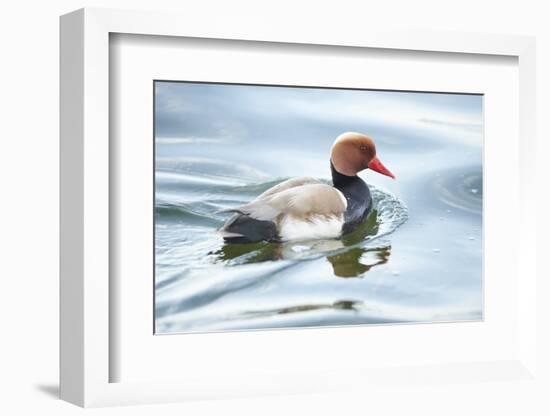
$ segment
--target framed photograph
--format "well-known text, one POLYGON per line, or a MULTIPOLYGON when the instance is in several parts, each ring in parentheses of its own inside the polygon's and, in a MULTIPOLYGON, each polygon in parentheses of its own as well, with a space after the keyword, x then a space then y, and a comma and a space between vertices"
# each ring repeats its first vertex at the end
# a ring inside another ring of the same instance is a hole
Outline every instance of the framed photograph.
POLYGON ((535 229, 533 185, 527 171, 534 163, 534 40, 526 37, 438 33, 354 33, 314 28, 306 34, 297 27, 280 30, 273 24, 242 26, 237 34, 228 21, 206 27, 190 16, 85 8, 61 17, 61 398, 83 407, 213 398, 330 391, 383 384, 438 381, 535 380, 535 229))
POLYGON ((483 95, 474 93, 436 93, 155 80, 154 84, 155 152, 155 334, 234 330, 451 321, 482 320, 483 95), (354 131, 368 131, 372 136, 354 131))

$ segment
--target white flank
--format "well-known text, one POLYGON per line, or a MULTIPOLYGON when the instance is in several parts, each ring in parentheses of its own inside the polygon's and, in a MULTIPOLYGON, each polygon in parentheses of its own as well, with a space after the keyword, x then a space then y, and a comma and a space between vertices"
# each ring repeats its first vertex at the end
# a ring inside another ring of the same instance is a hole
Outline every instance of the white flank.
POLYGON ((329 217, 317 215, 313 215, 307 220, 291 216, 285 216, 280 225, 279 235, 283 241, 296 240, 322 239, 329 238, 336 238, 341 235, 342 227, 344 222, 343 215, 333 216, 329 217))

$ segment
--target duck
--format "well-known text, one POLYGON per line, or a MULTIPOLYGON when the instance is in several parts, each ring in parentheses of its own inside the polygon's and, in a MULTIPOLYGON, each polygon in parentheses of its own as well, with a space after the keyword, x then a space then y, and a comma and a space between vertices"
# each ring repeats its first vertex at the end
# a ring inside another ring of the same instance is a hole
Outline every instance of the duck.
POLYGON ((219 230, 225 242, 234 243, 276 242, 338 238, 355 230, 364 220, 372 210, 373 203, 368 184, 357 174, 368 169, 394 179, 395 175, 385 167, 377 156, 374 140, 365 134, 354 132, 345 132, 336 138, 330 150, 330 167, 332 179, 332 185, 312 177, 296 177, 288 179, 266 190, 249 203, 219 211, 233 214, 219 230))

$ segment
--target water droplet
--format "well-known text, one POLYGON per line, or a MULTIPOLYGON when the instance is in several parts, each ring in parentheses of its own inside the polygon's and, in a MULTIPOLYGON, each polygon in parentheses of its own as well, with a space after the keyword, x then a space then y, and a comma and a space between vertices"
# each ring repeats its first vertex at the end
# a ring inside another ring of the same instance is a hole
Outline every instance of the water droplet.
POLYGON ((447 213, 451 213, 453 212, 449 209, 447 209, 446 211, 447 213))
POLYGON ((400 274, 400 272, 398 271, 394 271, 393 270, 392 275, 397 276, 401 275, 400 274))
POLYGON ((431 250, 435 253, 439 253, 440 251, 440 249, 439 248, 435 248, 431 250))
POLYGON ((468 240, 475 240, 475 237, 474 236, 470 236, 469 235, 468 240))
POLYGON ((474 188, 472 190, 471 188, 471 193, 476 194, 478 193, 478 189, 474 188))
POLYGON ((439 217, 439 220, 443 221, 444 219, 444 217, 439 217))

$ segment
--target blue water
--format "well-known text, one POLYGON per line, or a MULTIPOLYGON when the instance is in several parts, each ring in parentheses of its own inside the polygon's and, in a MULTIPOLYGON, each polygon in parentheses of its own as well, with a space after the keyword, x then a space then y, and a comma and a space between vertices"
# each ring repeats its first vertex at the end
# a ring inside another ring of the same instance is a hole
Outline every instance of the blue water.
POLYGON ((463 95, 287 88, 160 82, 156 83, 155 301, 156 333, 169 333, 333 325, 478 320, 482 318, 482 96, 463 95), (255 244, 226 244, 216 231, 229 216, 218 210, 248 202, 273 185, 292 176, 314 176, 330 182, 329 151, 335 136, 349 130, 368 134, 376 141, 379 157, 397 177, 396 181, 369 171, 360 174, 372 188, 375 209, 357 231, 341 239, 255 244))

